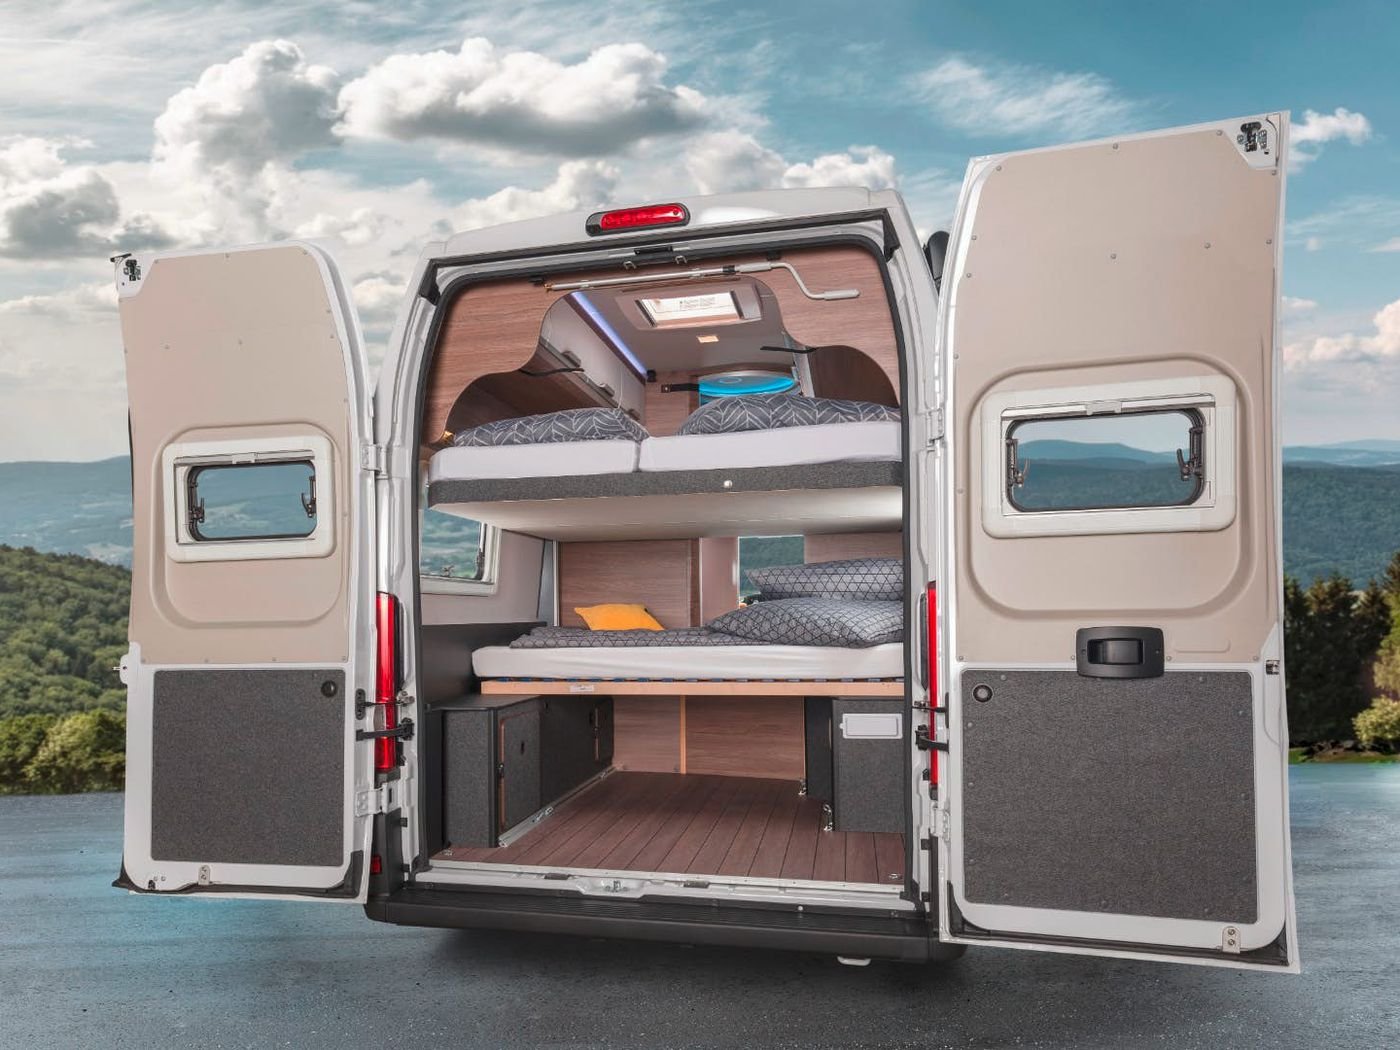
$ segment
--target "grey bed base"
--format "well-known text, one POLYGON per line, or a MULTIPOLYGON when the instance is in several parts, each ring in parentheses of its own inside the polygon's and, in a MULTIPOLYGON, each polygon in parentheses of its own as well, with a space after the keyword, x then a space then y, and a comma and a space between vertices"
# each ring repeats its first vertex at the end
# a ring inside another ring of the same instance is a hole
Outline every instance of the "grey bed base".
POLYGON ((618 474, 578 475, 508 479, 438 479, 428 485, 428 505, 589 498, 824 489, 844 489, 903 485, 903 463, 895 461, 839 461, 819 464, 664 471, 636 471, 618 474))

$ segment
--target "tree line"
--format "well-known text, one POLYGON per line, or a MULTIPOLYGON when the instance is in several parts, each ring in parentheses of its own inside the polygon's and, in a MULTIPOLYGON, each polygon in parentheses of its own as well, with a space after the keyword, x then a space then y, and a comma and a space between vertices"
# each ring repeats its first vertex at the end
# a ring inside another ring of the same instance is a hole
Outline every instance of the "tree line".
MULTIPOLYGON (((126 630, 131 580, 127 570, 72 555, 56 555, 0 545, 0 793, 120 790, 123 785, 125 744, 125 692, 113 669, 127 649, 126 630)), ((1358 593, 1349 579, 1335 573, 1304 586, 1290 577, 1284 587, 1285 665, 1291 743, 1299 746, 1352 741, 1382 750, 1400 750, 1400 555, 1397 551, 1383 575, 1358 593)))

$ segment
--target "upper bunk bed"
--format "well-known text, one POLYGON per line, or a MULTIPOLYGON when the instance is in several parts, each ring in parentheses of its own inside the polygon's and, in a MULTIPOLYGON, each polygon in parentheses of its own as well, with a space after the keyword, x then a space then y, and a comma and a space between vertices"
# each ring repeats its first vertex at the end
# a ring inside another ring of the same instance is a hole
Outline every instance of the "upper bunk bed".
POLYGON ((424 439, 429 506, 546 540, 589 540, 722 536, 774 532, 831 533, 899 530, 902 519, 902 428, 899 420, 897 340, 879 263, 861 248, 834 246, 686 270, 581 275, 577 280, 502 282, 469 290, 451 304, 429 378, 424 439), (800 411, 775 420, 745 418, 736 406, 757 396, 798 404, 800 411), (603 431, 575 424, 586 408, 613 412, 603 431), (509 360, 503 344, 523 341, 514 371, 497 371, 509 360), (491 345, 472 349, 489 332, 491 345))

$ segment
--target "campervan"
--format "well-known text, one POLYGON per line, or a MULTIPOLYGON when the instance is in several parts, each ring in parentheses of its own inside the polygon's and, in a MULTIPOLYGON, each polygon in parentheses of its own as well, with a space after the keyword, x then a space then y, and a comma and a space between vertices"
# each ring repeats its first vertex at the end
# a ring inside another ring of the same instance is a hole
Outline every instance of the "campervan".
POLYGON ((797 949, 854 960, 948 960, 972 944, 1286 971, 1298 968, 1289 847, 1281 601, 1277 326, 1287 115, 1271 114, 971 160, 949 233, 923 234, 894 190, 794 189, 695 197, 478 228, 423 247, 373 385, 347 283, 326 251, 307 243, 120 255, 114 261, 129 390, 134 506, 124 857, 117 885, 134 892, 354 904, 378 922, 797 949))

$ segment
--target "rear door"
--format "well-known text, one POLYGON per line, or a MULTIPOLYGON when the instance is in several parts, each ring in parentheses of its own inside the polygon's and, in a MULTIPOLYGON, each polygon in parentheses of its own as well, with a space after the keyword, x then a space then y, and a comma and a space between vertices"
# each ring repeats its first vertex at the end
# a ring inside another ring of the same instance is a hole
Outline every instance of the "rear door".
POLYGON ((115 260, 130 409, 134 513, 130 650, 122 665, 129 693, 123 885, 143 891, 305 895, 352 900, 365 897, 372 776, 371 742, 357 740, 357 701, 371 695, 373 474, 362 466, 370 428, 370 406, 357 323, 331 259, 310 245, 283 244, 226 251, 125 256, 115 260))
POLYGON ((949 255, 941 327, 950 468, 944 490, 947 551, 939 609, 949 771, 943 782, 941 927, 954 941, 1296 969, 1287 808, 1286 725, 1281 657, 1277 309, 1287 115, 1276 114, 973 161, 966 180, 949 255))

